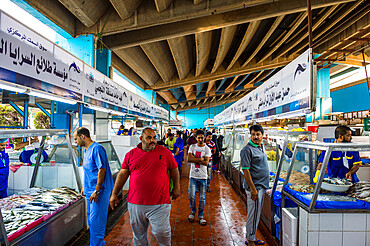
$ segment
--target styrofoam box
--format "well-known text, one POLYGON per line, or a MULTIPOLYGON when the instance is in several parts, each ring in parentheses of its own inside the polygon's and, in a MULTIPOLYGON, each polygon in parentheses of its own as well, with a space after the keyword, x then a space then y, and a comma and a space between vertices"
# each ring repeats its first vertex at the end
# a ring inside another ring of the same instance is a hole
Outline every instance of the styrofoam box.
POLYGON ((129 136, 112 136, 112 143, 115 147, 116 145, 120 146, 130 146, 131 144, 131 137, 129 136))
POLYGON ((297 238, 298 220, 298 208, 283 208, 282 220, 282 224, 284 236, 286 235, 290 240, 290 242, 294 244, 294 246, 297 242, 297 238))
POLYGON ((294 246, 298 245, 296 243, 292 243, 289 239, 290 239, 288 235, 287 237, 287 234, 283 233, 284 234, 283 237, 283 244, 281 245, 286 246, 294 246))

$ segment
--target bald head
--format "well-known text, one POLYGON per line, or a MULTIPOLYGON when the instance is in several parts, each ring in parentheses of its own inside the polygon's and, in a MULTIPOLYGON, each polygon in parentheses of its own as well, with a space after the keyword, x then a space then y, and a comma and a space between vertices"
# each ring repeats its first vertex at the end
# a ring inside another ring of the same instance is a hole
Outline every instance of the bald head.
POLYGON ((141 136, 140 137, 141 142, 142 144, 142 148, 143 150, 148 152, 156 148, 157 142, 156 135, 154 130, 150 128, 145 128, 143 131, 141 136))

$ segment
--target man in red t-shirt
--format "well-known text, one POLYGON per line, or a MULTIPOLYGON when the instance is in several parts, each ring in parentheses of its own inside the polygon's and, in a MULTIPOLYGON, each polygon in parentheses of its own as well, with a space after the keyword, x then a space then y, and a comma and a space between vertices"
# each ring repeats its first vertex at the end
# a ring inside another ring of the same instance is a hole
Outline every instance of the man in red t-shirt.
POLYGON ((112 209, 117 206, 118 200, 118 194, 130 175, 128 196, 127 199, 130 218, 130 222, 133 232, 135 245, 149 245, 147 237, 147 230, 150 222, 153 234, 156 238, 159 245, 171 245, 171 229, 169 220, 171 207, 168 170, 173 181, 172 199, 176 199, 180 194, 179 174, 177 164, 171 152, 163 146, 157 145, 156 135, 153 129, 145 128, 140 138, 141 142, 138 146, 127 153, 116 181, 110 200, 110 205, 112 209))

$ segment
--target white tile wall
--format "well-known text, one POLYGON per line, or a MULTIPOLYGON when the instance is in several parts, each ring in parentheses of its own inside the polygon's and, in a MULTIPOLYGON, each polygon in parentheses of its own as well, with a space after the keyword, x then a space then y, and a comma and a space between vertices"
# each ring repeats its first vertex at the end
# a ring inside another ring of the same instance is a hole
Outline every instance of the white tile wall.
POLYGON ((308 235, 307 231, 301 230, 299 230, 299 236, 298 234, 299 240, 299 245, 302 246, 308 246, 308 235))
POLYGON ((319 245, 326 246, 332 245, 339 246, 343 246, 342 238, 343 238, 342 232, 319 232, 319 245))
POLYGON ((367 226, 367 231, 369 231, 370 233, 370 214, 368 214, 366 215, 367 219, 367 225, 366 228, 367 226))
POLYGON ((316 232, 308 232, 308 240, 307 244, 310 246, 318 246, 319 244, 319 232, 315 231, 316 232))
POLYGON ((307 214, 309 215, 308 218, 308 231, 319 231, 320 227, 319 228, 320 224, 320 214, 316 213, 318 214, 314 214, 310 213, 312 214, 307 214))
POLYGON ((14 179, 14 173, 10 170, 9 169, 8 182, 8 190, 11 189, 13 189, 14 185, 13 183, 14 179))
POLYGON ((299 210, 299 228, 302 230, 307 232, 308 231, 307 228, 307 221, 308 223, 307 218, 308 214, 307 211, 306 211, 300 207, 299 210))
POLYGON ((352 213, 353 214, 343 214, 343 231, 366 231, 366 220, 367 220, 366 216, 363 215, 365 214, 359 214, 361 213, 356 214, 352 213))
POLYGON ((43 170, 42 176, 43 180, 43 187, 48 189, 52 189, 56 187, 57 187, 58 181, 58 169, 54 167, 50 166, 51 167, 46 166, 42 168, 43 170))
POLYGON ((356 245, 360 246, 363 245, 367 245, 365 244, 366 238, 366 232, 343 232, 343 245, 356 245))
POLYGON ((320 231, 342 231, 342 224, 343 218, 342 214, 334 213, 321 213, 320 216, 320 231))
POLYGON ((57 187, 61 187, 63 186, 72 187, 74 178, 73 168, 72 165, 59 165, 55 168, 59 169, 57 171, 57 179, 58 179, 56 188, 57 187))
POLYGON ((14 175, 14 189, 19 189, 23 190, 27 188, 28 188, 29 184, 29 178, 28 173, 29 169, 27 166, 23 166, 19 168, 14 175))

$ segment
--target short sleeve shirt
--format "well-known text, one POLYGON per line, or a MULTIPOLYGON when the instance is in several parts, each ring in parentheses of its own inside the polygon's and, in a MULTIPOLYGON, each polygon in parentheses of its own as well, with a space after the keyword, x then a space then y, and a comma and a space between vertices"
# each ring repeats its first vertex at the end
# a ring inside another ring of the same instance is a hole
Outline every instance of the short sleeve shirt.
MULTIPOLYGON (((196 163, 191 163, 190 161, 191 166, 189 178, 202 179, 207 179, 208 175, 207 170, 207 166, 198 164, 196 163)), ((211 151, 207 145, 206 144, 202 147, 200 147, 196 144, 192 144, 189 148, 189 150, 188 152, 193 154, 195 156, 194 157, 198 158, 203 157, 201 158, 207 157, 211 157, 211 151)))
POLYGON ((127 201, 134 204, 143 205, 149 205, 170 204, 169 180, 168 171, 177 168, 177 164, 171 152, 163 146, 157 145, 154 150, 147 152, 142 149, 141 142, 137 147, 128 152, 125 157, 122 165, 122 169, 128 169, 130 174, 129 189, 127 201))
POLYGON ((216 146, 214 142, 212 141, 211 141, 208 143, 205 144, 210 148, 211 152, 210 162, 211 160, 212 162, 213 156, 213 152, 216 148, 216 146))
POLYGON ((165 143, 169 148, 172 152, 173 148, 173 147, 176 141, 176 138, 172 138, 172 139, 171 141, 168 137, 165 141, 165 143))
MULTIPOLYGON (((240 151, 241 163, 241 169, 249 169, 252 179, 253 183, 258 190, 258 188, 269 189, 269 171, 267 159, 267 156, 262 146, 256 145, 251 141, 240 151)), ((249 188, 244 178, 244 186, 247 190, 249 188)))
POLYGON ((109 192, 113 189, 114 185, 113 179, 110 168, 106 152, 103 146, 95 142, 90 145, 88 149, 85 150, 83 162, 84 178, 84 193, 89 197, 95 190, 97 183, 99 169, 104 168, 106 169, 106 173, 101 189, 102 193, 104 191, 109 192))

